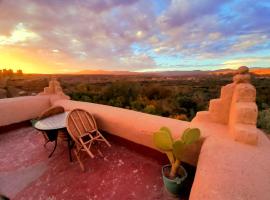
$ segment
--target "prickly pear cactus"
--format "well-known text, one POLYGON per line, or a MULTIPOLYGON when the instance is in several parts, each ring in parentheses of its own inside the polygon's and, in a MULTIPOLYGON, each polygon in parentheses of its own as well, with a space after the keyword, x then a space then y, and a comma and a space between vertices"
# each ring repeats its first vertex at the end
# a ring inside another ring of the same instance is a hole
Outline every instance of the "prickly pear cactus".
POLYGON ((160 130, 154 133, 154 144, 160 149, 164 151, 170 151, 172 150, 173 142, 173 141, 170 130, 166 127, 162 127, 161 129, 160 127, 160 130))
POLYGON ((196 128, 189 128, 184 131, 181 137, 182 138, 175 141, 173 141, 173 140, 170 129, 166 127, 161 127, 160 130, 154 133, 154 144, 161 150, 165 152, 168 157, 172 166, 170 172, 170 176, 172 179, 176 177, 176 175, 178 172, 181 158, 185 149, 188 145, 193 143, 200 139, 200 130, 196 128))
POLYGON ((197 128, 190 128, 186 129, 182 135, 181 140, 182 138, 183 143, 187 145, 191 144, 197 141, 198 139, 199 141, 200 135, 200 130, 197 128))

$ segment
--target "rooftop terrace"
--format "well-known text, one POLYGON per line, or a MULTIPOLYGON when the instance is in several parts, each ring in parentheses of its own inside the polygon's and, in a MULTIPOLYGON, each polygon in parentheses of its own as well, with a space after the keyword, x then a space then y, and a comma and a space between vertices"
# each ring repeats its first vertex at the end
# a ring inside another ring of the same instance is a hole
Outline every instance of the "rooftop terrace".
POLYGON ((13 131, 1 132, 0 137, 0 192, 16 199, 102 199, 106 198, 113 199, 166 199, 170 198, 163 188, 160 169, 164 161, 163 157, 155 148, 153 142, 153 132, 157 130, 162 126, 170 127, 175 138, 188 127, 196 127, 200 129, 203 140, 187 149, 181 160, 197 168, 189 197, 192 200, 225 200, 229 199, 270 200, 270 142, 263 132, 256 128, 257 108, 255 101, 256 95, 256 90, 249 82, 249 76, 245 69, 235 76, 233 83, 227 85, 222 88, 220 98, 210 101, 209 111, 199 112, 191 123, 137 112, 129 110, 96 104, 71 101, 63 94, 59 85, 56 81, 52 81, 42 94, 32 97, 23 97, 0 100, 0 127, 29 120, 35 118, 44 110, 53 105, 62 105, 67 111, 77 107, 92 112, 96 119, 99 129, 111 134, 107 136, 113 147, 109 151, 105 146, 101 149, 105 157, 98 156, 94 159, 85 159, 86 173, 81 172, 77 162, 69 163, 67 150, 64 144, 59 146, 52 158, 48 159, 48 151, 42 147, 42 137, 32 127, 25 127, 13 131), (135 148, 136 144, 141 148, 135 148))
MULTIPOLYGON (((52 144, 48 145, 48 149, 43 149, 43 138, 40 133, 31 127, 25 126, 21 128, 5 132, 5 134, 0 134, 0 192, 13 199, 106 199, 169 199, 168 194, 164 191, 161 176, 162 156, 158 159, 155 155, 160 154, 149 149, 144 156, 141 152, 146 150, 144 148, 113 136, 106 135, 110 140, 113 147, 109 149, 106 145, 100 147, 104 157, 98 156, 93 159, 85 158, 86 172, 82 173, 77 162, 69 162, 67 147, 64 142, 58 147, 52 157, 48 160, 48 154, 52 148, 52 144)), ((182 194, 186 197, 189 194, 182 194)))

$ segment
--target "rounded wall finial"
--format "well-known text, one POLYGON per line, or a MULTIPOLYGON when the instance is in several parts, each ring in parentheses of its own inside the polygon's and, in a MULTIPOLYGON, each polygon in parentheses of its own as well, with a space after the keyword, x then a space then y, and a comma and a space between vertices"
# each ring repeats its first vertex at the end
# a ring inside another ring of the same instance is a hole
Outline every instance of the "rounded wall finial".
POLYGON ((250 81, 250 79, 249 68, 245 66, 242 66, 238 68, 237 72, 233 78, 234 83, 249 83, 250 81))
POLYGON ((237 72, 240 74, 245 74, 249 72, 249 68, 246 66, 242 66, 238 68, 237 72))

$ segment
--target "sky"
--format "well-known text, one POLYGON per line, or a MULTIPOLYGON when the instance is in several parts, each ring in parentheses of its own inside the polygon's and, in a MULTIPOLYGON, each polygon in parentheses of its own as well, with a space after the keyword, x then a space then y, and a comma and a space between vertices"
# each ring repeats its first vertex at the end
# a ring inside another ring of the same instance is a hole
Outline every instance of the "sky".
POLYGON ((270 67, 270 0, 264 0, 119 0, 0 0, 0 68, 22 69, 26 73, 67 73, 86 70, 141 71, 158 71, 179 70, 183 71, 196 70, 212 70, 228 68, 236 68, 243 65, 251 67, 270 67))

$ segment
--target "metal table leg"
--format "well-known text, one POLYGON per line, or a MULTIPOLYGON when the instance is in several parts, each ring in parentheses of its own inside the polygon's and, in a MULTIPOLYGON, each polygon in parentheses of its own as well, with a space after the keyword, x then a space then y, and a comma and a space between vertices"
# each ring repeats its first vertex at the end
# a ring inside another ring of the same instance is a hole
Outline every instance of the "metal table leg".
POLYGON ((71 150, 73 146, 72 143, 72 141, 68 133, 67 134, 67 140, 68 144, 69 158, 70 162, 72 162, 72 157, 71 150))
POLYGON ((49 130, 51 131, 46 131, 46 134, 49 140, 49 141, 53 142, 53 141, 55 142, 53 150, 48 157, 50 158, 53 154, 57 146, 58 131, 59 130, 49 130))
POLYGON ((53 150, 48 157, 49 158, 52 156, 57 146, 57 138, 55 141, 54 149, 53 150))

